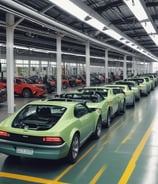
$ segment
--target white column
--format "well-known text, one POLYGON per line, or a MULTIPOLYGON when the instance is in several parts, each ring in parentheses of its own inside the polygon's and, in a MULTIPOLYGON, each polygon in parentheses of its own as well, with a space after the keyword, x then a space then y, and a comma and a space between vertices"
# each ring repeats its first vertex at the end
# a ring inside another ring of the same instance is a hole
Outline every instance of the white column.
POLYGON ((133 73, 135 77, 137 74, 137 61, 135 57, 133 57, 133 73))
POLYGON ((7 97, 8 109, 8 113, 13 113, 14 111, 14 54, 13 50, 14 40, 14 16, 11 14, 7 13, 6 16, 6 38, 6 53, 7 69, 7 97))
POLYGON ((105 52, 105 82, 107 85, 108 81, 108 49, 106 49, 105 52))
POLYGON ((125 54, 124 58, 123 67, 123 79, 126 79, 127 77, 127 63, 126 62, 127 56, 125 54))
POLYGON ((62 60, 61 55, 61 36, 57 36, 57 47, 56 62, 57 74, 56 75, 57 79, 56 83, 57 81, 57 93, 58 95, 61 94, 61 90, 62 86, 61 81, 62 80, 61 77, 62 73, 61 66, 61 58, 62 60))
POLYGON ((144 67, 143 74, 146 73, 146 63, 144 59, 144 65, 143 69, 144 67))
POLYGON ((153 62, 150 62, 149 65, 149 73, 153 73, 153 62))
POLYGON ((86 86, 90 86, 90 45, 88 41, 86 44, 86 86))

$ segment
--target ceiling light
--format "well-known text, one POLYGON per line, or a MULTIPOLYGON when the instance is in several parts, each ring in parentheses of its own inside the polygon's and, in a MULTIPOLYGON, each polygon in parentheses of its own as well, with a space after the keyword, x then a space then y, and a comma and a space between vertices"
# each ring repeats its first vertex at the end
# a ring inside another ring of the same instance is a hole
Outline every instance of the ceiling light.
POLYGON ((156 33, 156 32, 152 24, 149 20, 145 21, 142 21, 141 24, 148 34, 155 33, 156 33))
POLYGON ((124 0, 124 1, 131 11, 136 17, 139 21, 142 21, 148 19, 147 13, 145 11, 142 4, 141 4, 140 0, 124 0))
MULTIPOLYGON (((118 33, 120 32, 114 28, 107 26, 107 23, 94 12, 88 9, 83 10, 82 7, 84 7, 82 4, 78 5, 76 4, 71 0, 48 0, 50 1, 65 11, 69 13, 83 22, 84 22, 87 24, 109 36, 138 51, 144 54, 142 51, 131 45, 128 43, 131 43, 131 41, 127 39, 123 40, 123 35, 122 33, 118 33)), ((129 7, 133 13, 134 13, 138 20, 144 22, 142 21, 148 20, 148 17, 140 1, 141 0, 124 0, 124 1, 129 7)), ((147 25, 145 25, 149 28, 150 32, 153 31, 151 27, 150 23, 146 22, 147 25)), ((148 56, 147 54, 144 55, 148 56)))
POLYGON ((85 17, 89 16, 88 13, 83 10, 72 2, 68 0, 48 0, 50 1, 54 4, 66 11, 74 16, 75 14, 77 17, 77 18, 83 21, 85 21, 85 17))

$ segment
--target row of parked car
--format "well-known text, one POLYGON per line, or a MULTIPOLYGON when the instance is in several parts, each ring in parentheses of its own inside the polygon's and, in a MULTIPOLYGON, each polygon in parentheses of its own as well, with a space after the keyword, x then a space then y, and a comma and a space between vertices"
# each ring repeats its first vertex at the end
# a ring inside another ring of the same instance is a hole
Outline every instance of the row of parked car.
MULTIPOLYGON (((34 97, 41 97, 48 93, 55 92, 56 90, 56 79, 55 77, 51 75, 44 81, 41 77, 37 76, 25 77, 20 76, 14 78, 14 94, 25 98, 34 97)), ((73 87, 82 86, 85 84, 85 77, 83 76, 72 76, 68 78, 69 77, 62 76, 62 88, 65 89, 69 87, 73 87)), ((95 85, 98 84, 105 83, 105 80, 103 75, 101 74, 91 74, 91 84, 95 85)), ((0 90, 0 96, 2 96, 3 101, 7 99, 4 95, 1 95, 1 93, 6 94, 6 89, 5 91, 6 85, 6 78, 2 77, 4 78, 0 78, 0 86, 1 92, 0 90)))
POLYGON ((0 123, 0 152, 9 155, 24 157, 48 159, 57 159, 66 158, 70 163, 74 163, 77 159, 79 154, 79 149, 90 136, 97 139, 101 136, 102 128, 105 127, 110 127, 113 117, 117 115, 123 115, 126 111, 126 107, 129 106, 134 107, 137 99, 139 101, 142 95, 148 95, 158 84, 158 78, 154 75, 148 75, 144 76, 136 76, 138 77, 117 81, 111 84, 91 86, 89 87, 81 87, 76 90, 57 95, 52 99, 38 100, 33 101, 27 104, 12 115, 0 123))

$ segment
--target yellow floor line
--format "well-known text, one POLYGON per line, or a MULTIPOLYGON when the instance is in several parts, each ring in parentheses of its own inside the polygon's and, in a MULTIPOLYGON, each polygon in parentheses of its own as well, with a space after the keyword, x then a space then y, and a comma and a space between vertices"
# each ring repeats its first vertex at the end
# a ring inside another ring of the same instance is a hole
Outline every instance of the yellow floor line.
POLYGON ((15 174, 4 172, 0 172, 0 177, 9 178, 19 180, 27 181, 37 183, 49 184, 50 182, 54 184, 64 184, 64 183, 56 181, 54 181, 46 179, 34 177, 17 174, 15 174))
POLYGON ((95 176, 90 182, 89 184, 95 184, 103 173, 107 167, 104 165, 98 172, 95 176))
POLYGON ((126 184, 128 181, 134 170, 136 166, 136 163, 146 143, 148 139, 151 134, 153 127, 154 123, 152 123, 149 128, 148 128, 141 141, 134 152, 132 157, 129 162, 123 174, 118 183, 119 184, 126 184))

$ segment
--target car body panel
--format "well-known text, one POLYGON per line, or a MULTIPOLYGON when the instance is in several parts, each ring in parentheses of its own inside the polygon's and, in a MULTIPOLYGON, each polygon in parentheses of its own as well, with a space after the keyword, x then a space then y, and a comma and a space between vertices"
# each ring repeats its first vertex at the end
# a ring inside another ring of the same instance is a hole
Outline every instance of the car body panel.
POLYGON ((75 91, 71 91, 73 92, 68 92, 60 95, 60 98, 72 99, 70 100, 75 101, 79 101, 83 102, 86 101, 88 107, 98 109, 101 113, 102 121, 103 125, 106 125, 107 121, 107 117, 110 110, 110 106, 107 100, 105 100, 105 99, 101 94, 97 93, 91 94, 93 93, 85 92, 85 94, 83 90, 83 92, 75 91))
POLYGON ((108 86, 106 87, 116 88, 116 87, 120 88, 124 91, 126 99, 126 106, 130 106, 133 105, 134 101, 135 102, 134 92, 133 91, 129 89, 128 85, 118 84, 110 84, 105 86, 108 86))
POLYGON ((96 91, 102 94, 104 97, 109 106, 110 106, 111 114, 113 116, 117 113, 120 107, 120 103, 121 104, 121 106, 124 101, 124 94, 122 93, 115 94, 112 88, 110 88, 107 86, 92 86, 90 87, 85 87, 78 90, 83 91, 96 91))
POLYGON ((125 79, 129 81, 133 81, 137 82, 138 86, 139 84, 141 95, 148 95, 150 91, 150 87, 147 83, 145 79, 146 78, 140 77, 136 77, 138 78, 133 78, 125 79))
POLYGON ((123 80, 115 82, 117 84, 122 84, 129 85, 129 88, 131 88, 131 91, 132 89, 135 95, 135 99, 138 100, 140 99, 140 88, 136 82, 135 81, 131 81, 125 80, 124 81, 123 80))
POLYGON ((76 102, 65 102, 59 101, 39 100, 27 104, 18 111, 0 123, 0 152, 5 154, 12 155, 34 158, 53 159, 59 159, 67 156, 69 152, 72 140, 75 133, 78 133, 80 137, 80 146, 87 140, 89 136, 95 132, 97 123, 101 115, 94 109, 90 109, 84 104, 76 102), (62 139, 61 143, 55 142, 47 142, 43 141, 47 138, 50 139, 53 137, 62 139), (43 108, 49 110, 49 116, 46 112, 42 113, 43 108), (5 132, 7 132, 7 136, 5 138, 5 132), (75 113, 80 113, 79 116, 75 113))
POLYGON ((0 87, 0 103, 7 101, 7 92, 6 88, 2 87, 3 85, 0 87))

